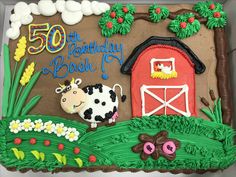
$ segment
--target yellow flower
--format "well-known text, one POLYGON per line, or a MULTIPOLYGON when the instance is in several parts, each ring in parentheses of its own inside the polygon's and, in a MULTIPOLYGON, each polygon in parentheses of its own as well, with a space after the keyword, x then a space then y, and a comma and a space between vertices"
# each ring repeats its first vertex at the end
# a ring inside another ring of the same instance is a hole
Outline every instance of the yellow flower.
POLYGON ((23 86, 25 86, 29 81, 34 71, 35 67, 35 63, 33 62, 29 65, 28 66, 25 70, 22 77, 21 76, 20 84, 23 86))
POLYGON ((21 58, 25 55, 26 49, 26 42, 27 44, 26 37, 24 36, 22 37, 21 38, 18 42, 17 44, 17 48, 16 48, 14 57, 15 61, 19 62, 21 58))

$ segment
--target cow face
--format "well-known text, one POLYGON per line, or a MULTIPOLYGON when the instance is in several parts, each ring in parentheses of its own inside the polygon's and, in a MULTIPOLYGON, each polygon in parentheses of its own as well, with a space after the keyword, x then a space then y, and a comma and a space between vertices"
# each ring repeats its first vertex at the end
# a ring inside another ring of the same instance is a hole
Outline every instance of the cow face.
POLYGON ((71 114, 80 112, 80 110, 84 107, 86 103, 87 97, 84 91, 78 87, 81 83, 82 82, 81 79, 76 79, 75 81, 73 78, 71 82, 67 81, 65 81, 64 85, 60 85, 60 87, 56 88, 55 92, 57 93, 61 93, 62 95, 60 103, 63 110, 68 113, 71 114))

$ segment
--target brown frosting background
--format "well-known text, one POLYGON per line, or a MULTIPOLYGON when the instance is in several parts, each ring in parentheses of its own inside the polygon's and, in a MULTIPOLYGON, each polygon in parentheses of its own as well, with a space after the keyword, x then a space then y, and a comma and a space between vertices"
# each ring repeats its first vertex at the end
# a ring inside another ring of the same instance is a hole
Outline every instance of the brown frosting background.
MULTIPOLYGON (((208 118, 199 111, 203 106, 200 100, 200 95, 210 100, 208 92, 212 88, 215 92, 216 96, 218 96, 217 85, 217 80, 215 72, 216 68, 216 62, 214 38, 214 30, 209 30, 203 25, 201 25, 201 29, 198 34, 183 40, 182 41, 189 46, 205 65, 207 70, 201 75, 196 75, 196 99, 198 114, 198 116, 206 119, 208 118)), ((97 66, 95 73, 88 72, 68 74, 70 75, 66 78, 70 80, 73 77, 82 79, 81 87, 92 84, 101 83, 111 87, 118 82, 123 87, 123 91, 127 96, 127 100, 123 103, 119 102, 119 116, 118 121, 123 121, 132 118, 131 111, 130 75, 121 74, 120 69, 121 66, 116 61, 105 65, 106 71, 109 76, 109 80, 103 80, 101 77, 102 72, 101 67, 102 54, 90 55, 85 54, 78 58, 72 58, 67 62, 71 61, 78 63, 88 57, 90 62, 97 66)), ((81 119, 80 119, 78 114, 71 115, 64 112, 60 106, 60 99, 61 95, 55 93, 55 89, 59 83, 63 83, 65 79, 54 79, 51 74, 47 75, 42 75, 29 96, 28 100, 36 95, 41 95, 42 97, 38 104, 32 110, 29 114, 37 114, 50 116, 58 116, 70 119, 85 122, 81 119)), ((113 36, 108 40, 114 43, 122 43, 124 48, 124 55, 125 61, 134 48, 151 36, 175 36, 175 33, 169 32, 167 28, 170 21, 171 20, 167 19, 162 22, 155 24, 142 20, 138 20, 134 22, 130 33, 124 36, 118 35, 113 36)), ((59 14, 52 17, 34 16, 34 20, 33 23, 37 24, 41 23, 60 24, 64 27, 67 33, 75 31, 80 34, 82 39, 83 39, 88 43, 95 40, 99 44, 103 44, 105 40, 98 25, 98 22, 101 16, 94 16, 84 17, 80 23, 73 26, 69 26, 63 23, 59 14)), ((28 64, 33 61, 36 62, 36 71, 40 71, 42 67, 49 67, 49 62, 59 54, 67 57, 68 50, 67 43, 63 50, 55 54, 51 54, 45 50, 41 53, 36 55, 31 55, 27 54, 28 64)), ((170 11, 176 11, 180 9, 192 9, 192 5, 183 4, 181 5, 166 5, 170 11)), ((13 58, 18 40, 12 41, 11 39, 9 43, 12 58, 13 58)), ((137 9, 137 12, 147 12, 149 6, 143 5, 136 5, 137 9)), ((21 27, 21 36, 24 35, 28 37, 28 26, 21 27)), ((14 60, 12 59, 11 62, 13 71, 14 60)), ((28 42, 27 47, 33 44, 28 42)))

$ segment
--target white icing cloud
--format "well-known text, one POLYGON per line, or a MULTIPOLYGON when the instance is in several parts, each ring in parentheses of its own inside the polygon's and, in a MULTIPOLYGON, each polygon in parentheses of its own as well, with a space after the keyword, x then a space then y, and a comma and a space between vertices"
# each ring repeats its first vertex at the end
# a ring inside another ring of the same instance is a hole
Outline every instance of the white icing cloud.
POLYGON ((92 15, 93 13, 91 6, 91 2, 89 1, 84 0, 81 2, 81 6, 83 14, 86 16, 92 15))
POLYGON ((62 12, 65 10, 65 0, 57 0, 55 4, 57 11, 61 13, 62 12))
POLYGON ((8 37, 13 40, 17 39, 20 35, 20 29, 16 27, 12 27, 8 29, 6 33, 7 37, 8 37))
POLYGON ((81 11, 81 7, 80 3, 72 0, 68 1, 65 3, 65 6, 66 10, 71 11, 69 12, 74 12, 81 11))
POLYGON ((71 12, 66 10, 64 11, 63 11, 61 15, 63 22, 67 24, 68 25, 73 25, 78 23, 82 20, 83 16, 82 12, 81 11, 71 12))
POLYGON ((57 13, 57 9, 56 9, 55 5, 52 0, 40 0, 38 3, 39 11, 41 15, 46 16, 52 16, 56 14, 57 13))
POLYGON ((30 3, 29 6, 33 15, 40 15, 39 9, 38 5, 34 3, 30 3))
POLYGON ((69 1, 61 0, 56 0, 55 4, 52 0, 41 0, 37 3, 39 4, 32 3, 28 4, 24 2, 18 2, 14 7, 14 12, 10 17, 11 26, 7 31, 6 33, 7 37, 13 40, 17 39, 20 35, 20 28, 22 25, 26 25, 30 24, 33 20, 33 16, 31 14, 35 15, 52 16, 56 14, 57 12, 61 13, 61 17, 64 23, 68 25, 74 25, 78 23, 83 19, 83 15, 87 16, 92 15, 100 15, 108 10, 110 10, 110 8, 109 4, 103 2, 84 0, 80 3, 73 0, 67 0, 69 1))

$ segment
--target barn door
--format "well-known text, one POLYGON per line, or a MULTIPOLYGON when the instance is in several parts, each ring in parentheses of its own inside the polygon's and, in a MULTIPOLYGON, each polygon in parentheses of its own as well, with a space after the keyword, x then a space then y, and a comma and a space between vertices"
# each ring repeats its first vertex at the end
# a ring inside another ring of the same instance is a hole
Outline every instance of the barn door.
POLYGON ((172 86, 151 86, 143 85, 140 89, 141 93, 142 109, 142 116, 159 115, 163 114, 166 115, 170 115, 175 114, 182 115, 187 117, 191 116, 191 114, 189 110, 189 104, 188 93, 189 89, 188 85, 184 84, 186 85, 172 86))

